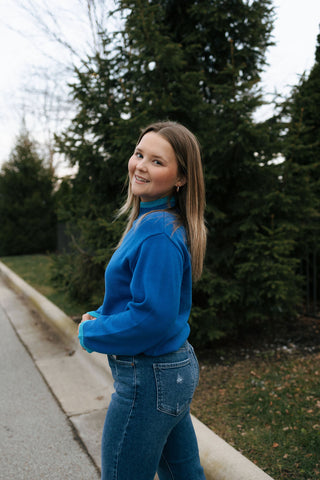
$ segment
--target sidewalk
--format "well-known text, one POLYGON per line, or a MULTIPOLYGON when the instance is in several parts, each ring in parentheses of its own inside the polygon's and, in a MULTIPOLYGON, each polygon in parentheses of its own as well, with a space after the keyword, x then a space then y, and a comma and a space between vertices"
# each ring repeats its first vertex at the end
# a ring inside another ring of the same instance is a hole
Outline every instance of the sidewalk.
MULTIPOLYGON (((89 354, 81 349, 76 337, 77 326, 61 310, 46 299, 0 262, 0 296, 0 305, 5 311, 22 342, 30 353, 37 367, 69 420, 75 429, 97 467, 100 468, 100 443, 105 414, 113 390, 111 373, 105 356, 93 353, 89 354)), ((207 480, 272 480, 272 478, 238 452, 193 416, 193 421, 198 439, 201 461, 204 468, 207 480)), ((83 479, 90 480, 96 477, 85 477, 83 479)), ((35 476, 32 480, 38 480, 35 476)))
MULTIPOLYGON (((59 480, 63 479, 74 480, 84 479, 93 480, 98 480, 100 476, 94 463, 83 446, 75 436, 73 428, 58 404, 26 349, 17 336, 8 317, 9 312, 19 325, 19 329, 24 331, 24 338, 30 346, 30 339, 33 335, 34 328, 36 322, 20 301, 3 283, 0 278, 0 360, 1 366, 0 373, 1 395, 0 399, 1 421, 0 452, 0 475, 1 479, 28 480, 59 480)), ((45 332, 41 333, 47 337, 42 354, 38 351, 38 358, 44 354, 49 344, 47 355, 56 350, 51 348, 54 343, 45 332)), ((38 333, 35 340, 39 340, 38 333)))

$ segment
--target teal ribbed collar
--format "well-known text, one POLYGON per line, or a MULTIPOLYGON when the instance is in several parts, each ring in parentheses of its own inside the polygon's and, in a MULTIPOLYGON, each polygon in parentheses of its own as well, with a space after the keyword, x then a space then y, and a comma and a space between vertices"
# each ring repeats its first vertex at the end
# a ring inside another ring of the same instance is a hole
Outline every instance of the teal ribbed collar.
POLYGON ((140 202, 140 209, 144 209, 142 210, 149 209, 158 209, 163 208, 174 207, 176 203, 175 198, 173 197, 164 197, 153 201, 147 202, 140 202))

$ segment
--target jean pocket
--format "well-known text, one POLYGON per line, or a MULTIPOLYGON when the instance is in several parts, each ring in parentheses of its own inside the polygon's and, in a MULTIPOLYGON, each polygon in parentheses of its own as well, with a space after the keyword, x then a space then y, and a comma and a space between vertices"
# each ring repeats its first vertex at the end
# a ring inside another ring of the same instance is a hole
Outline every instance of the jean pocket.
POLYGON ((153 365, 156 383, 157 395, 157 409, 162 412, 170 415, 177 416, 186 410, 190 405, 196 385, 196 374, 194 366, 189 358, 183 361, 174 363, 158 363, 153 365))

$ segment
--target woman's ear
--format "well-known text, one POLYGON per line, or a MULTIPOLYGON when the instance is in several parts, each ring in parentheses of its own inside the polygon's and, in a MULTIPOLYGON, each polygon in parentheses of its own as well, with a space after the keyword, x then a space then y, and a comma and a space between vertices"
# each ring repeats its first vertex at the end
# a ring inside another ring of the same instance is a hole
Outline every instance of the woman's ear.
POLYGON ((185 176, 182 176, 178 178, 178 182, 176 183, 176 187, 180 187, 184 186, 187 182, 187 180, 185 176))

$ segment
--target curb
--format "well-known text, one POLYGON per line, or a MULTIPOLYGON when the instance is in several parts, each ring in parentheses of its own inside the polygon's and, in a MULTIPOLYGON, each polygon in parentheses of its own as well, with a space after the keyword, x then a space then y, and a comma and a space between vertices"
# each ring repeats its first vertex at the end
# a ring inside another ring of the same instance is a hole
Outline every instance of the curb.
MULTIPOLYGON (((4 264, 0 260, 0 273, 10 287, 18 294, 22 295, 32 307, 36 309, 41 316, 56 332, 67 343, 75 350, 79 350, 79 344, 77 336, 77 326, 75 322, 58 307, 32 287, 20 277, 4 264)), ((103 356, 96 353, 86 355, 88 362, 93 364, 105 373, 107 372, 110 378, 111 387, 113 383, 111 373, 108 368, 108 365, 103 356)))
MULTIPOLYGON (((198 440, 201 462, 204 469, 207 480, 273 480, 273 479, 217 435, 196 418, 192 415, 192 419, 198 440)), ((66 340, 76 348, 78 346, 77 335, 77 326, 65 313, 45 297, 28 284, 20 277, 0 261, 0 273, 3 277, 8 285, 17 293, 23 295, 29 302, 54 329, 66 340)), ((86 357, 87 362, 91 363, 100 369, 106 370, 106 363, 102 355, 95 355, 91 354, 86 357)), ((113 382, 109 371, 110 388, 113 382)))

